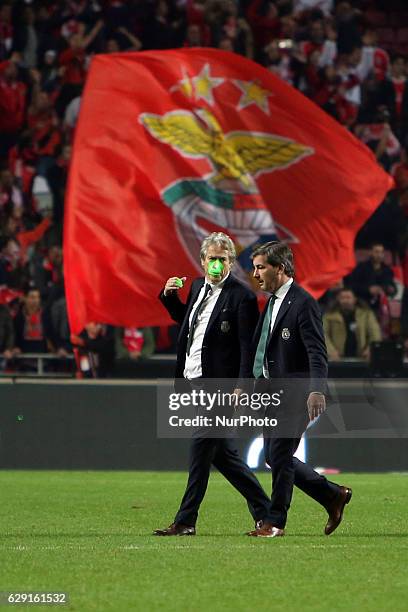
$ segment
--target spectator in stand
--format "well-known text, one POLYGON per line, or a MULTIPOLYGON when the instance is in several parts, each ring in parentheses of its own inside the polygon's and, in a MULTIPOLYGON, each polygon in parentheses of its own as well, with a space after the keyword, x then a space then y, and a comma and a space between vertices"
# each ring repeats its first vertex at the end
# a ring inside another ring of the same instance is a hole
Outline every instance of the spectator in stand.
POLYGON ((211 39, 214 45, 218 46, 221 40, 225 38, 229 38, 234 51, 251 59, 254 55, 253 44, 253 38, 251 29, 247 21, 238 15, 238 6, 231 0, 224 0, 213 6, 213 12, 208 15, 211 31, 211 39))
POLYGON ((401 207, 407 222, 408 220, 408 142, 403 148, 401 154, 401 159, 392 168, 391 173, 395 181, 396 193, 398 198, 399 206, 401 207))
POLYGON ((26 285, 30 278, 29 271, 27 263, 23 263, 21 259, 21 247, 17 240, 13 237, 2 237, 0 240, 0 286, 4 285, 9 288, 22 290, 21 289, 26 285))
POLYGON ((307 38, 299 44, 299 49, 307 62, 312 54, 318 51, 317 60, 317 64, 321 67, 334 64, 337 53, 337 46, 336 42, 337 34, 335 30, 331 27, 326 26, 322 19, 311 20, 306 36, 307 38))
POLYGON ((46 257, 42 258, 36 262, 35 268, 32 274, 36 287, 38 287, 44 300, 47 300, 54 287, 62 283, 63 274, 62 269, 63 259, 61 246, 57 245, 53 245, 48 250, 46 257))
POLYGON ((13 43, 13 36, 12 11, 12 6, 10 2, 4 2, 0 7, 0 62, 6 59, 9 55, 12 49, 13 43))
POLYGON ((362 40, 360 22, 361 13, 358 9, 354 8, 351 2, 347 0, 342 0, 336 3, 335 12, 335 23, 337 31, 337 45, 339 54, 349 54, 357 47, 361 46, 362 40))
POLYGON ((28 130, 24 130, 21 134, 17 142, 16 146, 10 149, 8 157, 8 165, 10 172, 14 175, 16 183, 21 190, 26 198, 28 198, 30 193, 35 172, 36 155, 34 149, 34 145, 32 141, 32 137, 28 130))
POLYGON ((378 243, 374 243, 371 248, 370 257, 367 261, 360 262, 348 277, 344 279, 345 285, 352 288, 357 297, 365 301, 374 311, 379 318, 382 304, 395 295, 397 290, 394 280, 394 275, 391 267, 384 263, 385 253, 384 246, 378 243))
POLYGON ((204 38, 202 30, 198 24, 193 24, 187 25, 186 35, 183 46, 189 48, 196 47, 200 47, 207 46, 204 41, 204 38))
POLYGON ((230 52, 234 52, 233 43, 232 39, 230 37, 226 36, 222 38, 221 38, 218 43, 217 48, 221 50, 230 52))
POLYGON ((267 45, 264 50, 265 54, 264 65, 272 72, 288 83, 292 85, 294 84, 295 76, 295 72, 289 47, 289 42, 274 40, 267 45))
POLYGON ((357 302, 357 298, 352 290, 345 287, 338 291, 335 305, 323 316, 323 324, 328 354, 330 361, 337 361, 343 358, 358 358, 369 360, 370 356, 370 343, 381 340, 381 333, 379 325, 374 314, 370 308, 357 302))
POLYGON ((69 40, 69 47, 59 55, 60 73, 62 80, 62 86, 57 103, 60 117, 69 102, 78 95, 78 91, 82 90, 85 80, 88 66, 86 52, 99 34, 104 26, 104 22, 100 19, 94 26, 88 34, 85 34, 86 28, 83 23, 76 22, 76 32, 70 35, 69 40))
POLYGON ((340 290, 344 288, 343 279, 338 281, 338 282, 328 289, 325 292, 318 300, 319 305, 321 309, 322 314, 327 311, 333 308, 336 304, 338 294, 340 290))
POLYGON ((43 310, 40 291, 35 287, 29 287, 25 292, 22 305, 14 321, 15 337, 16 345, 20 353, 46 353, 52 349, 50 342, 50 324, 43 310))
POLYGON ((19 186, 17 181, 10 170, 5 168, 5 169, 0 170, 0 217, 5 215, 17 213, 24 210, 24 199, 23 194, 19 186))
POLYGON ((356 66, 356 73, 360 80, 363 81, 372 73, 376 81, 380 82, 384 80, 389 70, 389 56, 387 52, 377 46, 378 41, 376 31, 371 29, 365 29, 362 39, 363 46, 361 48, 360 58, 359 62, 356 66))
POLYGON ((384 79, 379 90, 379 100, 389 112, 391 125, 397 136, 403 140, 408 134, 408 89, 406 72, 407 68, 406 59, 404 56, 398 55, 392 59, 391 66, 391 73, 389 78, 384 79))
POLYGON ((155 352, 155 341, 153 329, 149 327, 142 328, 132 327, 127 328, 115 328, 115 337, 116 357, 120 359, 130 359, 135 361, 148 358, 155 352))
POLYGON ((279 37, 280 31, 280 21, 278 9, 275 3, 271 2, 264 2, 261 0, 251 0, 247 10, 247 16, 248 22, 252 29, 255 42, 255 58, 260 60, 260 55, 262 51, 270 42, 279 37))
POLYGON ((393 132, 389 122, 390 116, 387 108, 378 105, 375 117, 369 123, 363 124, 355 124, 354 129, 355 135, 371 149, 379 162, 388 171, 398 157, 401 150, 400 143, 397 137, 393 132))
POLYGON ((143 41, 143 49, 167 49, 181 46, 183 42, 185 27, 185 20, 167 0, 159 0, 153 5, 154 11, 146 20, 143 41))
POLYGON ((87 377, 100 378, 105 378, 112 373, 115 354, 115 344, 114 329, 110 326, 104 325, 99 323, 91 322, 85 328, 80 335, 71 335, 71 341, 74 346, 78 358, 77 363, 81 373, 87 377))
POLYGON ((17 56, 12 59, 8 60, 0 64, 0 158, 5 157, 11 147, 15 145, 24 124, 24 120, 26 108, 26 102, 27 86, 19 78, 19 72, 17 64, 17 56))
POLYGON ((56 297, 57 292, 54 292, 54 298, 50 299, 49 312, 51 327, 51 339, 54 350, 57 356, 64 358, 71 354, 72 354, 72 346, 70 336, 70 331, 68 319, 65 294, 63 286, 59 286, 59 297, 56 297))
POLYGON ((125 51, 139 51, 142 47, 142 43, 139 38, 132 34, 127 28, 122 26, 122 27, 117 28, 111 37, 107 39, 105 46, 104 52, 109 53, 125 51))
POLYGON ((65 191, 68 175, 69 166, 72 150, 71 144, 65 144, 60 151, 60 152, 54 160, 54 164, 47 170, 47 178, 53 197, 53 217, 59 229, 59 237, 62 238, 62 227, 64 212, 64 201, 65 191))
POLYGON ((0 365, 3 360, 7 361, 12 359, 15 353, 14 331, 13 320, 6 305, 0 303, 0 365))
POLYGON ((13 49, 20 53, 22 64, 25 68, 36 68, 38 61, 38 53, 40 45, 40 37, 37 31, 36 24, 36 16, 32 6, 16 6, 14 24, 14 28, 15 32, 13 42, 13 49))
POLYGON ((41 89, 49 94, 53 94, 53 98, 58 92, 60 81, 58 61, 57 53, 55 49, 47 49, 44 54, 39 66, 41 77, 41 89))
POLYGON ((53 107, 52 100, 48 94, 40 89, 41 74, 35 70, 31 71, 33 84, 31 98, 31 103, 28 109, 27 118, 27 123, 32 139, 34 146, 34 151, 37 158, 36 170, 39 175, 46 176, 47 169, 51 166, 55 155, 61 142, 61 133, 59 125, 59 118, 53 107))

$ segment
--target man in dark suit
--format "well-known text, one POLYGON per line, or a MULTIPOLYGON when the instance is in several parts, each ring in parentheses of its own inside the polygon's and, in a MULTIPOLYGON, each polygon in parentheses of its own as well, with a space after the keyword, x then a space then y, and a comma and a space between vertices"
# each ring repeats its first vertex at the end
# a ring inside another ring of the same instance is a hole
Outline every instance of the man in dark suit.
POLYGON ((302 435, 309 421, 319 416, 325 409, 325 396, 327 372, 327 356, 320 311, 316 301, 293 280, 294 268, 292 251, 285 243, 270 242, 256 248, 253 253, 254 276, 258 281, 261 289, 272 294, 259 321, 254 338, 254 362, 253 371, 258 388, 272 386, 274 378, 285 391, 284 400, 274 414, 278 422, 277 434, 271 435, 264 431, 264 444, 265 458, 272 471, 272 493, 270 513, 271 521, 260 524, 249 535, 257 537, 276 537, 283 536, 294 484, 326 508, 329 516, 325 529, 327 535, 333 532, 341 522, 344 508, 351 498, 351 489, 330 482, 294 456, 302 435))
MULTIPOLYGON (((191 390, 198 389, 210 379, 229 379, 235 393, 239 394, 240 380, 252 377, 251 343, 258 317, 258 310, 256 296, 229 274, 236 256, 234 244, 228 236, 222 233, 213 233, 205 239, 201 247, 200 257, 205 277, 194 280, 185 305, 178 298, 179 278, 171 277, 159 297, 174 320, 180 324, 177 355, 176 379, 183 379, 191 390)), ((269 521, 270 501, 255 477, 239 456, 231 441, 225 438, 214 438, 200 434, 192 438, 188 483, 180 507, 172 524, 168 528, 155 530, 154 534, 160 536, 195 535, 195 526, 200 505, 206 492, 211 466, 213 464, 245 498, 255 521, 269 521)))
POLYGON ((392 268, 384 262, 385 256, 385 250, 383 244, 374 242, 371 246, 370 258, 357 264, 353 271, 344 279, 345 285, 350 287, 359 299, 366 301, 378 316, 380 315, 381 304, 383 299, 391 298, 396 294, 397 290, 394 280, 394 274, 392 268))

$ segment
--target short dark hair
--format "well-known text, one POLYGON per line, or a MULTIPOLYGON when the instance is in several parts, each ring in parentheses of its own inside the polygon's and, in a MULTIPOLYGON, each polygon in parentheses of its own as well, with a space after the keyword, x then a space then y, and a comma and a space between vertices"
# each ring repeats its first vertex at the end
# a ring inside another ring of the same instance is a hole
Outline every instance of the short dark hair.
POLYGON ((24 295, 27 296, 28 296, 29 293, 34 292, 39 292, 41 297, 41 293, 39 287, 29 284, 24 288, 24 295))
POLYGON ((339 288, 336 293, 336 298, 342 293, 346 292, 350 292, 351 293, 355 296, 355 292, 354 291, 351 287, 347 286, 345 286, 340 288, 339 288))
POLYGON ((283 266, 285 274, 290 277, 294 277, 294 264, 293 253, 289 246, 286 243, 277 241, 271 241, 254 247, 252 254, 252 259, 259 255, 265 255, 268 263, 273 266, 283 266))

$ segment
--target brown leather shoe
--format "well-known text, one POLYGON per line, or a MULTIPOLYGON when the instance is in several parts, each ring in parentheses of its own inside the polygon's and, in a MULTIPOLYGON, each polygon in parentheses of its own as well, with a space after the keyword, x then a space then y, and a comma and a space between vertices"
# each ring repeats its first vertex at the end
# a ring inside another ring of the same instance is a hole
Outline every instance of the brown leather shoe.
POLYGON ((169 527, 162 529, 158 529, 153 532, 153 535, 160 536, 192 536, 196 535, 196 531, 194 526, 189 526, 181 524, 173 523, 169 527))
POLYGON ((339 525, 341 523, 345 506, 347 504, 350 502, 352 495, 352 490, 347 487, 341 486, 339 491, 337 495, 333 501, 326 508, 329 515, 327 523, 323 532, 327 535, 329 535, 335 531, 339 525))
POLYGON ((272 523, 262 522, 262 525, 256 529, 247 533, 248 536, 257 537, 266 537, 270 538, 275 537, 280 537, 284 536, 284 530, 277 527, 271 524, 272 523))

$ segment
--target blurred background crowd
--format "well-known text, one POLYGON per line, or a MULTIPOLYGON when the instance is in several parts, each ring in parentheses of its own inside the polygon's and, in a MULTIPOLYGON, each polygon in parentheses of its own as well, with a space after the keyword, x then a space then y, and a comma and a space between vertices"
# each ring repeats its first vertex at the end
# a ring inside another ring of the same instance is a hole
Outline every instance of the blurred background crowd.
POLYGON ((381 165, 394 176, 396 186, 355 238, 357 268, 320 298, 330 360, 370 359, 370 343, 381 339, 400 340, 408 350, 408 8, 405 0, 75 0, 0 0, 0 370, 29 370, 35 367, 27 354, 49 353, 55 357, 55 370, 65 368, 63 364, 74 351, 77 368, 86 374, 104 376, 110 373, 115 357, 137 361, 158 352, 174 352, 175 330, 171 328, 149 329, 113 329, 106 325, 90 324, 79 337, 70 336, 64 295, 62 238, 65 188, 71 153, 71 146, 90 60, 95 53, 206 46, 233 51, 255 60, 305 94, 370 147, 381 165))

